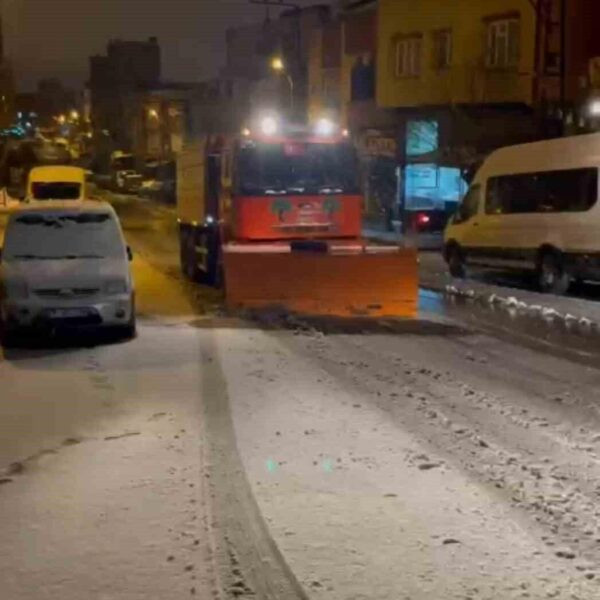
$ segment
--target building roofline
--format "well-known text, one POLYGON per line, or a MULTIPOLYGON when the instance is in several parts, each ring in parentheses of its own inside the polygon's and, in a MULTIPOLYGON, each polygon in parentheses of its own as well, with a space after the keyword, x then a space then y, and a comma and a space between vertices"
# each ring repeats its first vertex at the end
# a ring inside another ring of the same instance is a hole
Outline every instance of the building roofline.
POLYGON ((373 5, 376 5, 378 0, 349 0, 342 8, 342 12, 346 13, 351 12, 358 10, 369 8, 373 5))

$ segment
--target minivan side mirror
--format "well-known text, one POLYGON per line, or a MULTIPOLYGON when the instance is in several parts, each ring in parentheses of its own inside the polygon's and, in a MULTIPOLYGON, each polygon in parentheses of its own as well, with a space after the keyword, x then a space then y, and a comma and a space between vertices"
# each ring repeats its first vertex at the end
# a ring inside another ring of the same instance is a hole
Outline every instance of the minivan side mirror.
POLYGON ((126 246, 128 247, 126 248, 128 260, 131 262, 133 259, 133 253, 130 246, 126 246))

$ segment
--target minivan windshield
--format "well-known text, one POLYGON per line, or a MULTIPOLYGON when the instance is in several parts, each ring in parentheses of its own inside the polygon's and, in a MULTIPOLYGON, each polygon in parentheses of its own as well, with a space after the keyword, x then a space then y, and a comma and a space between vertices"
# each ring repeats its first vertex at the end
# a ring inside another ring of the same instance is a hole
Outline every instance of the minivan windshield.
POLYGON ((99 259, 123 256, 126 250, 116 220, 110 213, 94 212, 85 213, 45 212, 19 215, 11 219, 6 232, 3 254, 3 259, 7 261, 13 260, 70 259, 84 258, 99 259))

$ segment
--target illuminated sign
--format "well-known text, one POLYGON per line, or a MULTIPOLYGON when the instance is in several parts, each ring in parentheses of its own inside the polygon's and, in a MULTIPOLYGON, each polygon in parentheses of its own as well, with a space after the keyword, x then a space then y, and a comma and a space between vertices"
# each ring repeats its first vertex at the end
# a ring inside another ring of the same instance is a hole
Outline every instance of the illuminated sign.
POLYGON ((365 139, 365 150, 367 154, 374 156, 385 156, 395 158, 397 154, 397 143, 394 138, 377 136, 367 136, 365 139))
POLYGON ((408 121, 406 129, 406 153, 408 157, 412 157, 435 152, 439 146, 439 127, 437 121, 408 121))

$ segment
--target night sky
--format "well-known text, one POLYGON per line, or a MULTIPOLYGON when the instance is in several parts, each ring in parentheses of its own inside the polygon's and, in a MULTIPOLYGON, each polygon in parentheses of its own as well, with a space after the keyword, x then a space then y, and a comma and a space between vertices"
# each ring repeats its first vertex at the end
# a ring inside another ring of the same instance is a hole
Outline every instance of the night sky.
MULTIPOLYGON (((226 28, 244 22, 260 21, 264 16, 265 8, 250 4, 245 0, 0 0, 4 5, 5 35, 7 52, 14 65, 20 90, 32 90, 40 77, 56 76, 71 86, 80 87, 88 77, 88 56, 103 52, 107 41, 112 38, 129 39, 144 39, 155 34, 159 39, 163 53, 163 78, 169 80, 195 81, 215 75, 224 60, 224 36, 226 28)), ((311 0, 297 0, 297 4, 306 5, 327 2, 311 0)))

